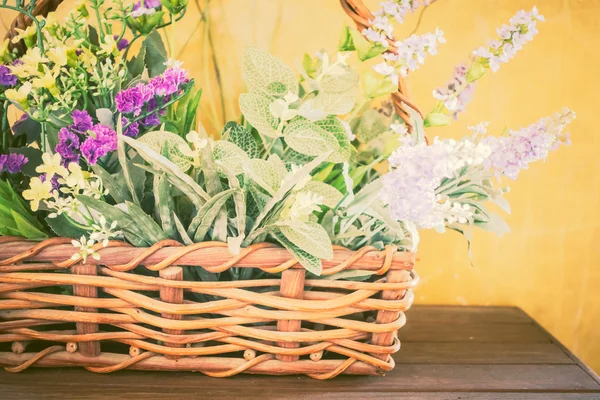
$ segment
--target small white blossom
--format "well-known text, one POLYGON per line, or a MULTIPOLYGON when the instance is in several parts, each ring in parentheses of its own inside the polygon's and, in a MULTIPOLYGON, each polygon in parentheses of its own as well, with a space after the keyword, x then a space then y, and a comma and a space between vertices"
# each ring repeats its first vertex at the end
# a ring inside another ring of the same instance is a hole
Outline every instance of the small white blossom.
POLYGON ((74 260, 79 259, 79 255, 83 260, 84 265, 85 264, 89 255, 94 259, 99 261, 100 256, 93 248, 95 243, 93 239, 88 239, 87 240, 85 236, 81 236, 80 241, 74 240, 70 243, 79 250, 71 257, 74 260))

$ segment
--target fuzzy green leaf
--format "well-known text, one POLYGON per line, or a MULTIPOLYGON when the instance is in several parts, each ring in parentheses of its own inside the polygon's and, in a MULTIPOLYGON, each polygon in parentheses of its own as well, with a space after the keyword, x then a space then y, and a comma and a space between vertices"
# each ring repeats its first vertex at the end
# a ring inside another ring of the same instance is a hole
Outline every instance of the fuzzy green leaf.
POLYGON ((321 259, 312 255, 301 249, 293 243, 284 235, 280 232, 276 231, 272 234, 278 241, 282 246, 292 253, 292 254, 300 263, 306 270, 318 276, 320 276, 322 272, 322 264, 321 259))
POLYGON ((284 137, 287 144, 294 150, 302 154, 313 156, 318 156, 326 152, 336 152, 340 147, 336 138, 333 134, 329 132, 303 117, 296 117, 289 123, 284 132, 284 137))
POLYGON ((305 223, 295 222, 279 227, 280 232, 291 242, 304 251, 316 257, 323 259, 331 259, 333 256, 333 248, 329 236, 322 226, 317 223, 309 221, 305 223))
POLYGON ((277 138, 281 136, 280 132, 278 131, 279 121, 271 112, 269 107, 271 102, 268 97, 258 93, 245 93, 240 95, 239 100, 239 104, 241 112, 251 125, 262 135, 272 138, 277 138))
POLYGON ((299 87, 294 72, 280 60, 266 52, 256 48, 251 47, 246 50, 243 60, 243 79, 247 86, 249 91, 253 93, 262 93, 271 96, 283 96, 290 92, 297 95, 299 87))

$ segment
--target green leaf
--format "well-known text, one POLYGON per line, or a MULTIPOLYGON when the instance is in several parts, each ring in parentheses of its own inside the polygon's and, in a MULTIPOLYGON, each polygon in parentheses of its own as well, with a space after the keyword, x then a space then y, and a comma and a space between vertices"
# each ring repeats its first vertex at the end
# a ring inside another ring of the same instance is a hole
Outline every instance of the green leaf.
POLYGON ((149 73, 149 77, 153 77, 162 74, 166 69, 165 63, 168 57, 164 44, 160 35, 156 30, 153 30, 145 39, 141 45, 146 48, 144 60, 149 73))
POLYGON ((122 120, 119 116, 117 124, 117 151, 118 159, 122 169, 123 174, 126 184, 129 189, 132 198, 135 203, 140 204, 140 200, 137 195, 135 186, 130 173, 129 169, 129 165, 127 157, 124 143, 124 139, 129 139, 122 134, 122 120))
POLYGON ((78 239, 85 235, 86 237, 90 232, 75 226, 68 221, 64 214, 59 214, 56 218, 52 218, 46 217, 45 220, 48 225, 57 237, 68 237, 78 239))
POLYGON ((423 119, 419 113, 411 108, 407 106, 406 108, 410 116, 411 121, 413 125, 413 131, 412 135, 414 138, 416 143, 421 143, 425 141, 425 133, 423 119))
POLYGON ((379 97, 386 96, 397 91, 399 87, 388 77, 382 78, 381 75, 375 74, 374 72, 368 70, 363 74, 364 78, 363 81, 365 97, 373 99, 379 97))
POLYGON ((233 189, 228 189, 217 194, 210 199, 198 212, 190 224, 187 233, 194 232, 194 241, 199 242, 203 240, 209 229, 213 226, 213 222, 221 212, 221 210, 235 190, 233 189))
POLYGON ((87 206, 97 211, 106 218, 107 222, 111 223, 116 220, 118 228, 122 231, 126 239, 136 247, 145 247, 150 246, 156 242, 140 227, 139 223, 127 214, 116 207, 110 205, 102 201, 88 196, 80 195, 76 198, 87 206))
POLYGON ((131 60, 127 61, 127 69, 129 76, 130 80, 134 78, 142 75, 145 67, 146 46, 142 45, 137 55, 132 57, 131 60))
POLYGON ((250 158, 255 158, 259 157, 259 153, 258 146, 251 132, 243 126, 235 122, 231 121, 225 125, 222 135, 223 139, 227 140, 233 143, 243 150, 250 158))
POLYGON ((309 221, 305 223, 295 222, 291 222, 287 225, 279 226, 279 230, 286 238, 300 249, 316 257, 323 259, 331 259, 333 256, 333 248, 329 236, 322 226, 317 223, 309 221))
POLYGON ((292 254, 300 263, 306 270, 318 276, 320 276, 322 272, 322 263, 320 258, 314 256, 299 248, 295 245, 280 232, 276 231, 271 234, 278 240, 278 242, 285 248, 292 253, 292 254))
POLYGON ((387 50, 387 48, 382 46, 379 44, 373 44, 368 41, 357 29, 351 29, 350 34, 351 38, 360 60, 365 61, 381 54, 387 50))
POLYGON ((280 185, 282 180, 280 175, 274 165, 266 160, 258 159, 249 159, 244 165, 244 169, 250 179, 256 183, 257 185, 261 187, 271 195, 273 195, 280 185))
POLYGON ((172 239, 176 239, 176 227, 173 218, 172 210, 174 209, 173 198, 171 194, 170 185, 164 173, 154 175, 153 187, 155 202, 155 210, 157 210, 162 229, 167 236, 172 239))
POLYGON ((340 39, 338 45, 338 51, 343 52, 348 51, 352 51, 356 50, 352 37, 350 33, 350 28, 346 25, 344 25, 340 39))
POLYGON ((239 100, 239 104, 241 112, 251 125, 262 135, 272 138, 277 138, 281 136, 281 134, 278 129, 279 123, 279 119, 274 116, 271 112, 269 106, 271 102, 268 97, 258 93, 245 93, 240 95, 239 100))
POLYGON ((173 218, 178 232, 182 240, 185 245, 190 245, 194 243, 187 233, 183 225, 175 213, 174 211, 173 214, 173 218))
POLYGON ((173 163, 144 144, 139 142, 134 139, 127 137, 123 137, 124 141, 136 150, 141 157, 156 168, 166 173, 170 181, 173 180, 173 184, 178 187, 183 182, 191 192, 190 194, 195 194, 196 196, 189 196, 191 201, 195 201, 197 205, 199 198, 206 202, 210 197, 192 178, 184 173, 173 163))
POLYGON ((222 140, 214 141, 213 152, 214 160, 218 160, 230 171, 235 175, 243 174, 243 165, 249 161, 250 159, 245 151, 240 148, 235 144, 231 142, 222 140))
POLYGON ((132 202, 126 201, 125 203, 127 207, 127 212, 131 217, 147 235, 151 239, 152 243, 157 242, 161 240, 167 239, 167 236, 156 222, 138 206, 132 202))
POLYGON ((180 136, 184 136, 192 130, 195 125, 196 115, 197 110, 201 96, 203 90, 197 90, 193 87, 177 102, 177 109, 175 114, 176 118, 176 125, 180 136))
POLYGON ((487 69, 484 65, 479 62, 474 62, 470 67, 467 72, 466 77, 466 81, 467 83, 471 83, 476 81, 483 77, 486 73, 487 69))
POLYGON ((369 109, 364 112, 362 116, 351 121, 351 127, 353 132, 361 143, 367 143, 383 134, 385 132, 389 130, 382 114, 373 109, 369 109))
POLYGON ((295 117, 284 130, 284 139, 288 146, 299 153, 311 156, 318 156, 326 152, 334 152, 339 150, 340 146, 335 136, 331 133, 325 130, 314 123, 302 117, 295 117))
POLYGON ((167 131, 161 129, 161 130, 149 132, 145 134, 137 139, 138 142, 146 145, 156 153, 162 154, 163 147, 167 146, 168 150, 168 159, 182 171, 185 172, 192 166, 193 159, 183 154, 180 147, 185 147, 189 148, 189 146, 185 139, 175 133, 167 131))
POLYGON ((12 215, 15 222, 18 230, 23 237, 30 239, 39 239, 49 237, 45 233, 38 229, 26 218, 17 212, 12 209, 12 215))
POLYGON ((119 182, 109 173, 98 164, 95 164, 90 166, 95 174, 99 176, 105 188, 108 190, 110 195, 112 196, 116 203, 122 203, 127 200, 132 200, 130 193, 126 185, 123 185, 119 182))
POLYGON ((323 197, 323 204, 330 208, 334 208, 341 200, 344 195, 339 191, 333 187, 323 182, 315 180, 310 180, 301 190, 301 192, 310 192, 318 195, 323 197))
POLYGON ((340 119, 334 116, 331 116, 323 120, 314 122, 315 125, 332 134, 333 134, 339 146, 337 150, 331 154, 327 161, 334 163, 342 163, 346 161, 350 158, 352 151, 352 146, 345 128, 340 119))
POLYGON ((425 121, 424 122, 424 126, 429 127, 437 127, 446 126, 450 125, 451 121, 451 119, 449 116, 442 113, 429 113, 426 117, 425 121))
POLYGON ((270 96, 283 96, 290 92, 294 94, 298 94, 298 84, 294 72, 280 60, 266 52, 255 48, 251 47, 246 50, 243 60, 243 79, 251 93, 261 93, 270 96))
POLYGON ((303 180, 331 154, 328 152, 317 157, 299 169, 293 172, 293 175, 287 177, 273 196, 265 205, 256 219, 252 231, 258 229, 266 216, 274 209, 277 204, 285 198, 290 191, 294 189, 297 184, 303 180))

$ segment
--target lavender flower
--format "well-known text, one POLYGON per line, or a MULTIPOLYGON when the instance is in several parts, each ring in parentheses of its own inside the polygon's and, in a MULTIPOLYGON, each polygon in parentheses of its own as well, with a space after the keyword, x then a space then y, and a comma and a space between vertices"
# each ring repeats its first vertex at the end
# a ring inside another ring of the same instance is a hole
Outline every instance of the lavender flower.
MULTIPOLYGON (((127 48, 129 44, 129 42, 127 39, 123 38, 117 42, 117 48, 120 52, 121 51, 127 48)), ((119 35, 113 35, 113 37, 115 40, 119 38, 119 35)))
POLYGON ((140 17, 144 15, 151 15, 155 13, 157 8, 161 6, 160 0, 140 0, 135 3, 133 7, 132 11, 130 15, 135 18, 140 17))
POLYGON ((139 84, 134 87, 122 90, 118 93, 115 99, 116 105, 117 110, 122 113, 133 113, 134 116, 138 116, 141 112, 143 106, 145 102, 144 94, 142 91, 142 87, 146 88, 144 84, 139 84))
MULTIPOLYGON (((59 178, 58 175, 54 175, 50 182, 51 182, 53 191, 54 190, 56 190, 58 191, 60 187, 60 183, 58 181, 59 178)), ((43 174, 39 176, 39 177, 42 182, 45 182, 47 179, 47 175, 45 174, 43 174)))
POLYGON ((436 33, 427 33, 419 36, 414 34, 403 41, 396 42, 397 54, 390 52, 384 53, 383 58, 388 62, 383 62, 374 66, 373 69, 377 72, 385 76, 389 76, 394 84, 398 84, 398 73, 404 77, 407 77, 409 71, 415 71, 420 65, 424 64, 425 58, 427 54, 433 55, 437 54, 437 47, 438 43, 445 43, 442 30, 436 28, 436 33))
POLYGON ((115 99, 117 110, 124 114, 122 121, 124 128, 124 135, 134 137, 139 134, 140 123, 147 128, 161 124, 159 117, 165 113, 165 104, 169 102, 173 96, 180 93, 182 89, 182 85, 189 82, 187 71, 182 69, 177 65, 168 69, 162 74, 151 79, 148 84, 140 83, 134 87, 122 90, 117 95, 115 99), (138 117, 144 115, 140 122, 130 122, 133 117, 138 117))
POLYGON ((24 165, 28 162, 28 158, 22 154, 12 153, 8 155, 0 155, 0 172, 5 170, 12 174, 20 172, 24 165))
POLYGON ((56 147, 55 146, 55 150, 61 157, 63 166, 68 166, 72 162, 79 162, 79 155, 77 152, 80 146, 80 140, 78 135, 67 128, 62 127, 59 131, 58 136, 59 141, 56 147))
POLYGON ((139 133, 139 124, 138 122, 134 122, 130 123, 128 118, 124 117, 123 116, 121 120, 122 122, 122 126, 126 127, 123 132, 123 135, 130 137, 136 137, 139 133))
POLYGON ((92 165, 96 164, 99 158, 117 149, 117 136, 115 131, 106 125, 97 124, 92 129, 90 135, 81 146, 81 152, 91 166, 92 165))
POLYGON ((91 129, 93 124, 91 116, 84 110, 74 110, 72 114, 73 124, 68 128, 74 131, 82 134, 86 132, 91 129))
POLYGON ((475 86, 473 82, 465 85, 468 68, 466 65, 462 64, 456 67, 451 81, 444 87, 436 89, 433 93, 433 95, 436 99, 444 101, 444 104, 447 109, 452 112, 454 119, 458 119, 458 114, 464 111, 467 105, 472 99, 474 88, 475 86))
POLYGON ((180 89, 181 85, 189 81, 187 77, 187 71, 176 67, 168 69, 161 75, 151 79, 148 85, 154 92, 156 96, 162 97, 177 93, 180 89))
POLYGON ((10 87, 16 85, 17 81, 17 77, 11 73, 9 69, 4 65, 0 65, 0 85, 10 87))
POLYGON ((538 33, 537 26, 537 21, 545 21, 544 17, 540 14, 535 6, 531 12, 520 11, 510 19, 510 25, 504 25, 496 30, 502 40, 493 40, 488 43, 488 47, 480 47, 472 53, 484 63, 488 64, 490 69, 495 73, 499 68, 501 63, 506 63, 515 56, 516 52, 522 49, 523 45, 532 40, 534 36, 538 33))
POLYGON ((498 137, 487 137, 483 140, 493 151, 484 166, 492 169, 498 178, 504 175, 511 179, 516 179, 520 171, 528 168, 529 163, 547 158, 550 151, 554 150, 564 143, 568 145, 570 141, 568 134, 563 134, 563 130, 575 117, 575 113, 566 108, 561 113, 557 113, 550 117, 546 117, 531 125, 516 131, 510 130, 506 136, 498 137))

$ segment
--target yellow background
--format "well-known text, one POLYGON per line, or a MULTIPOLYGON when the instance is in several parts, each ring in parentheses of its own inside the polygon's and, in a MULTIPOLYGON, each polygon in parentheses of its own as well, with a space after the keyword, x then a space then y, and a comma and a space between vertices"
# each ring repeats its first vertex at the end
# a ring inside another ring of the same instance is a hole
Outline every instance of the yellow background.
MULTIPOLYGON (((461 120, 449 128, 430 130, 428 136, 459 137, 467 132, 465 127, 483 121, 491 121, 490 132, 501 133, 506 126, 516 128, 527 125, 568 105, 579 114, 571 129, 574 144, 551 155, 547 162, 537 164, 522 173, 517 182, 509 182, 512 190, 507 196, 514 212, 506 218, 513 232, 501 238, 485 232, 477 232, 473 246, 473 267, 468 257, 465 239, 452 232, 442 236, 434 232, 423 233, 418 269, 423 281, 416 293, 417 303, 425 304, 516 305, 525 310, 592 368, 600 373, 600 174, 600 142, 597 134, 600 58, 600 0, 438 0, 424 14, 418 33, 430 31, 438 26, 445 31, 448 43, 441 46, 438 56, 428 58, 425 66, 410 76, 409 85, 413 97, 425 112, 433 106, 432 90, 446 83, 455 65, 466 60, 472 50, 496 35, 495 28, 507 22, 516 11, 537 5, 548 21, 539 25, 540 34, 511 62, 478 83, 473 101, 461 120)), ((206 0, 197 0, 210 19, 210 32, 215 50, 214 57, 208 45, 207 25, 201 22, 197 4, 190 0, 189 11, 175 29, 175 51, 204 90, 202 108, 219 114, 218 120, 222 122, 221 103, 212 66, 215 61, 220 69, 225 99, 225 117, 232 120, 237 114, 237 96, 242 90, 240 60, 244 48, 250 45, 268 49, 292 66, 306 52, 312 53, 323 48, 334 52, 343 23, 350 23, 336 0, 212 0, 207 7, 206 0)), ((416 27, 416 14, 397 30, 398 38, 404 37, 416 27)), ((203 117, 209 130, 213 127, 206 111, 203 117)), ((367 1, 373 11, 378 1, 367 1)), ((8 21, 13 16, 3 12, 3 20, 8 21)), ((62 11, 73 2, 68 0, 62 11)))

